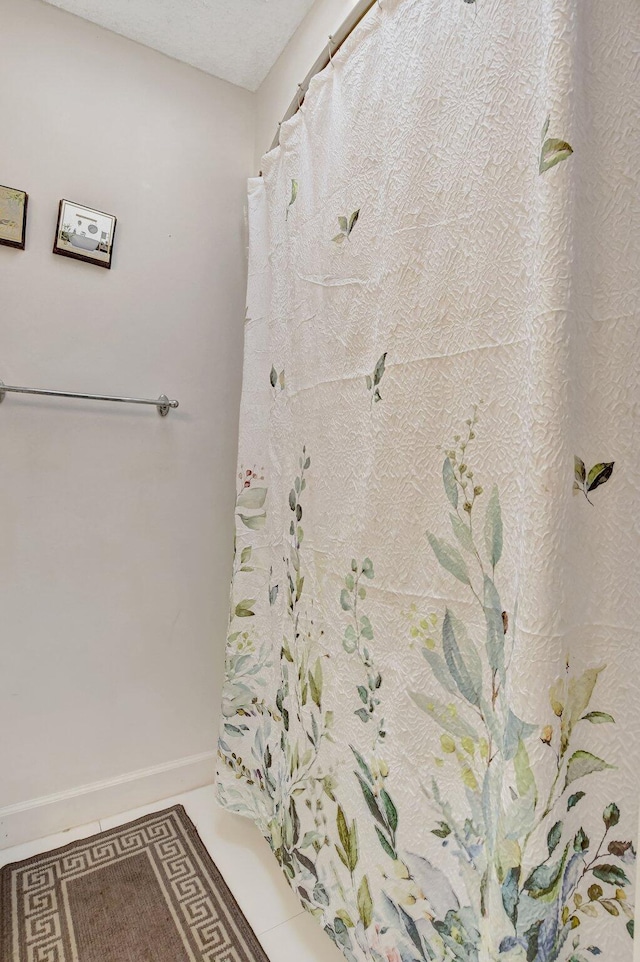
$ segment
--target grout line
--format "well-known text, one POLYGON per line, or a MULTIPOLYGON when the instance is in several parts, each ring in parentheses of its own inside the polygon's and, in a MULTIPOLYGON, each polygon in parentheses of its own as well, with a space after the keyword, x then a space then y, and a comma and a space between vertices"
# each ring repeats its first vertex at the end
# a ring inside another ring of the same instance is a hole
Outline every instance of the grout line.
MULTIPOLYGON (((109 819, 113 818, 122 819, 120 824, 124 824, 133 816, 134 818, 141 807, 146 811, 152 807, 158 805, 157 810, 161 810, 169 799, 159 799, 147 805, 114 815, 109 817, 109 819)), ((193 789, 176 796, 169 796, 169 798, 179 799, 184 806, 188 816, 189 816, 200 833, 202 826, 199 826, 196 814, 190 811, 189 800, 189 796, 201 789, 193 789)), ((254 929, 256 936, 260 937, 269 933, 288 923, 299 916, 305 914, 305 910, 301 907, 298 911, 279 922, 264 929, 254 929)), ((98 819, 97 822, 101 832, 105 830, 102 824, 108 819, 98 819)), ((208 845, 204 844, 211 857, 214 858, 213 854, 210 850, 208 845)), ((232 892, 237 899, 241 893, 235 893, 232 892)), ((203 785, 201 788, 208 787, 203 785)), ((119 827, 117 825, 111 827, 119 827)))
POLYGON ((281 927, 287 924, 293 920, 301 915, 305 915, 305 910, 301 908, 301 910, 288 918, 277 924, 260 931, 254 930, 256 935, 260 937, 272 932, 281 927))

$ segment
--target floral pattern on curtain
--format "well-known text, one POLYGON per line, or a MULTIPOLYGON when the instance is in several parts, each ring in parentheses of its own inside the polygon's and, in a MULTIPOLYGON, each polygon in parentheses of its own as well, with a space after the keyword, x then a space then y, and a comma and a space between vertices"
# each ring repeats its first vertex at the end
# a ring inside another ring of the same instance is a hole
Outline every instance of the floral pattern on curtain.
POLYGON ((313 80, 302 110, 281 129, 281 146, 264 158, 263 177, 250 182, 250 264, 231 608, 219 749, 218 794, 222 805, 257 822, 295 893, 349 962, 592 962, 631 962, 640 753, 638 531, 633 507, 640 475, 637 363, 640 334, 640 7, 634 2, 384 0, 367 17, 325 71, 313 80))

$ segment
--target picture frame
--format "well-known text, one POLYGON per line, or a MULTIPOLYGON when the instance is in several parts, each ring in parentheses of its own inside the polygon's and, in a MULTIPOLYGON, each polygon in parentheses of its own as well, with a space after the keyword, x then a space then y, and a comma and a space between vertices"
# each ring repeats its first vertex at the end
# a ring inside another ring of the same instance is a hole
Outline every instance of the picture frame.
POLYGON ((53 253, 94 264, 100 267, 110 269, 112 264, 113 246, 117 220, 115 216, 62 198, 59 204, 58 217, 53 249, 53 253))
POLYGON ((18 249, 25 250, 28 198, 28 194, 24 191, 0 185, 0 244, 18 249))

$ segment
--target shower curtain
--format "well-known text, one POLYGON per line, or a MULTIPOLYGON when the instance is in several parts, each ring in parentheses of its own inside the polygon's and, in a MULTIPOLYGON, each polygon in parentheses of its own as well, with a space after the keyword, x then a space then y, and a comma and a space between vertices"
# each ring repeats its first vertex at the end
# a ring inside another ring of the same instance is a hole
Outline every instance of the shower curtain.
POLYGON ((263 176, 250 182, 250 264, 231 611, 219 751, 218 792, 222 805, 257 822, 295 893, 349 962, 593 962, 631 962, 640 754, 639 418, 640 276, 640 4, 635 0, 381 0, 311 86, 301 111, 281 128, 280 146, 263 159, 263 176))

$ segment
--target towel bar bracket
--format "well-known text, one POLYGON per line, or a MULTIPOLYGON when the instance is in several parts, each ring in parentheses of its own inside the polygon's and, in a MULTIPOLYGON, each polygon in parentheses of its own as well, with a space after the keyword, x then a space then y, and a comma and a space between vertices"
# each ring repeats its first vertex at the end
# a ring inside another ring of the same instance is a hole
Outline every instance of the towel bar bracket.
POLYGON ((165 395, 161 395, 158 399, 157 409, 160 416, 165 417, 168 415, 171 408, 171 406, 169 402, 169 398, 165 395))

